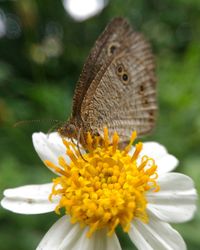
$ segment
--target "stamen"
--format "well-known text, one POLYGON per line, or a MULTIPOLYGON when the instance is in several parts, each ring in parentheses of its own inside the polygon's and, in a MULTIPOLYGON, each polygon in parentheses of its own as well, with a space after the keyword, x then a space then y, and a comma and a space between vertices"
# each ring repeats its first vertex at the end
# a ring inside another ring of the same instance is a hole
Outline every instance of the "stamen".
POLYGON ((131 136, 129 144, 128 144, 124 150, 127 154, 129 152, 131 147, 137 136, 137 135, 136 131, 133 131, 131 136))
POLYGON ((119 137, 116 131, 115 133, 114 131, 112 143, 113 147, 112 153, 114 154, 115 153, 118 146, 119 141, 119 137))
POLYGON ((72 152, 69 148, 69 150, 67 150, 67 154, 71 160, 74 164, 78 164, 77 158, 76 157, 74 153, 73 154, 73 150, 72 152))
POLYGON ((136 149, 132 157, 132 160, 136 160, 138 157, 138 156, 142 149, 142 144, 140 141, 137 145, 136 143, 136 149))
POLYGON ((56 166, 51 162, 47 160, 44 161, 44 162, 47 166, 51 168, 56 172, 59 174, 66 176, 67 176, 67 173, 63 170, 60 168, 56 166))

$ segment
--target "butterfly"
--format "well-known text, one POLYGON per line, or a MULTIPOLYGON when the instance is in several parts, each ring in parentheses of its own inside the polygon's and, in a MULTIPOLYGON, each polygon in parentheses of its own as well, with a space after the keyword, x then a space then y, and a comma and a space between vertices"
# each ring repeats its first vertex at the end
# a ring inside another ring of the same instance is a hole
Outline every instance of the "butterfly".
POLYGON ((95 43, 85 63, 76 87, 73 99, 73 104, 72 113, 68 121, 61 126, 58 130, 60 136, 75 139, 83 145, 86 141, 87 132, 90 132, 92 136, 99 135, 101 138, 105 125, 108 129, 110 138, 116 130, 122 143, 128 141, 133 130, 136 130, 139 136, 144 135, 151 131, 155 124, 157 106, 156 99, 156 82, 154 57, 152 53, 150 45, 140 33, 134 31, 125 18, 117 17, 110 22, 95 43))

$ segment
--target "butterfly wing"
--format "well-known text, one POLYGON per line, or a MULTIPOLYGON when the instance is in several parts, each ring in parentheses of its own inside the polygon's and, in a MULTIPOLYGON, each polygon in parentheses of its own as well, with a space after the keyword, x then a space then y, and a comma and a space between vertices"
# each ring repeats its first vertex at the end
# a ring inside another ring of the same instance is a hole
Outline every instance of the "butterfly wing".
MULTIPOLYGON (((86 130, 102 134, 104 125, 108 127, 110 135, 116 130, 120 136, 122 141, 127 141, 132 131, 136 130, 139 135, 143 135, 151 131, 155 123, 155 116, 157 108, 156 99, 156 89, 155 70, 153 56, 149 45, 145 40, 142 35, 132 30, 128 23, 123 19, 118 19, 118 26, 114 33, 106 33, 112 29, 109 27, 102 37, 106 37, 106 42, 104 43, 100 40, 95 44, 102 44, 98 49, 98 57, 96 62, 94 58, 94 66, 91 73, 87 78, 92 80, 86 83, 87 87, 81 101, 80 111, 81 117, 86 130)), ((111 21, 111 28, 113 24, 111 21)))

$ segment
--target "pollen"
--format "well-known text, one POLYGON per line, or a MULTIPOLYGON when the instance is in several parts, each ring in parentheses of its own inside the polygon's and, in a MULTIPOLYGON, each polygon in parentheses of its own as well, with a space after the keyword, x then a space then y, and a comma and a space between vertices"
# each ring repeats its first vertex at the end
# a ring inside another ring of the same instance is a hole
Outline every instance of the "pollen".
POLYGON ((145 223, 148 223, 146 192, 150 190, 159 191, 159 187, 156 181, 158 176, 156 171, 157 167, 154 160, 147 156, 139 157, 143 144, 140 142, 135 145, 134 153, 130 154, 130 150, 136 137, 136 132, 133 132, 130 141, 126 147, 121 150, 119 146, 120 139, 116 131, 110 140, 108 134, 108 129, 105 127, 103 140, 99 140, 99 137, 93 137, 88 132, 87 141, 87 148, 86 153, 82 154, 73 143, 63 139, 63 143, 66 148, 66 153, 71 160, 68 164, 63 156, 59 157, 58 162, 58 167, 48 160, 44 161, 46 165, 54 170, 60 176, 52 180, 54 184, 49 199, 51 200, 53 196, 58 196, 60 199, 55 211, 59 214, 61 209, 71 218, 71 223, 78 223, 83 227, 88 227, 87 237, 90 237, 94 231, 107 227, 107 234, 111 236, 119 224, 125 232, 129 232, 130 224, 135 218, 139 219, 145 223))

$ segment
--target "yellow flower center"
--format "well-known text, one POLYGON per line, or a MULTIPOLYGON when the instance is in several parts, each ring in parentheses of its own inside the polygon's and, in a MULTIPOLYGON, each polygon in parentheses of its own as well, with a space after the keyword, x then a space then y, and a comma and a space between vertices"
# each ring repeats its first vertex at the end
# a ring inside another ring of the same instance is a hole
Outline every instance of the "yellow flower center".
POLYGON ((87 145, 87 152, 82 155, 73 143, 63 140, 66 149, 66 153, 72 161, 68 164, 63 157, 59 157, 59 166, 54 165, 51 161, 45 161, 46 165, 53 169, 60 175, 53 181, 54 185, 50 197, 50 201, 53 196, 60 196, 60 201, 56 209, 57 214, 62 207, 71 218, 71 223, 75 223, 79 222, 81 226, 89 226, 89 230, 86 236, 90 237, 94 231, 102 228, 107 227, 108 231, 108 236, 112 234, 117 226, 120 224, 125 232, 129 230, 131 221, 137 217, 147 224, 148 218, 146 210, 147 205, 146 192, 151 189, 158 192, 159 188, 156 182, 158 176, 156 172, 157 167, 153 159, 143 155, 138 165, 138 156, 142 149, 142 143, 136 144, 134 152, 131 156, 129 152, 132 144, 136 137, 136 132, 133 132, 129 144, 122 150, 118 149, 119 143, 119 136, 115 132, 110 143, 108 136, 108 131, 105 127, 103 141, 100 142, 98 137, 94 138, 88 132, 87 145))

